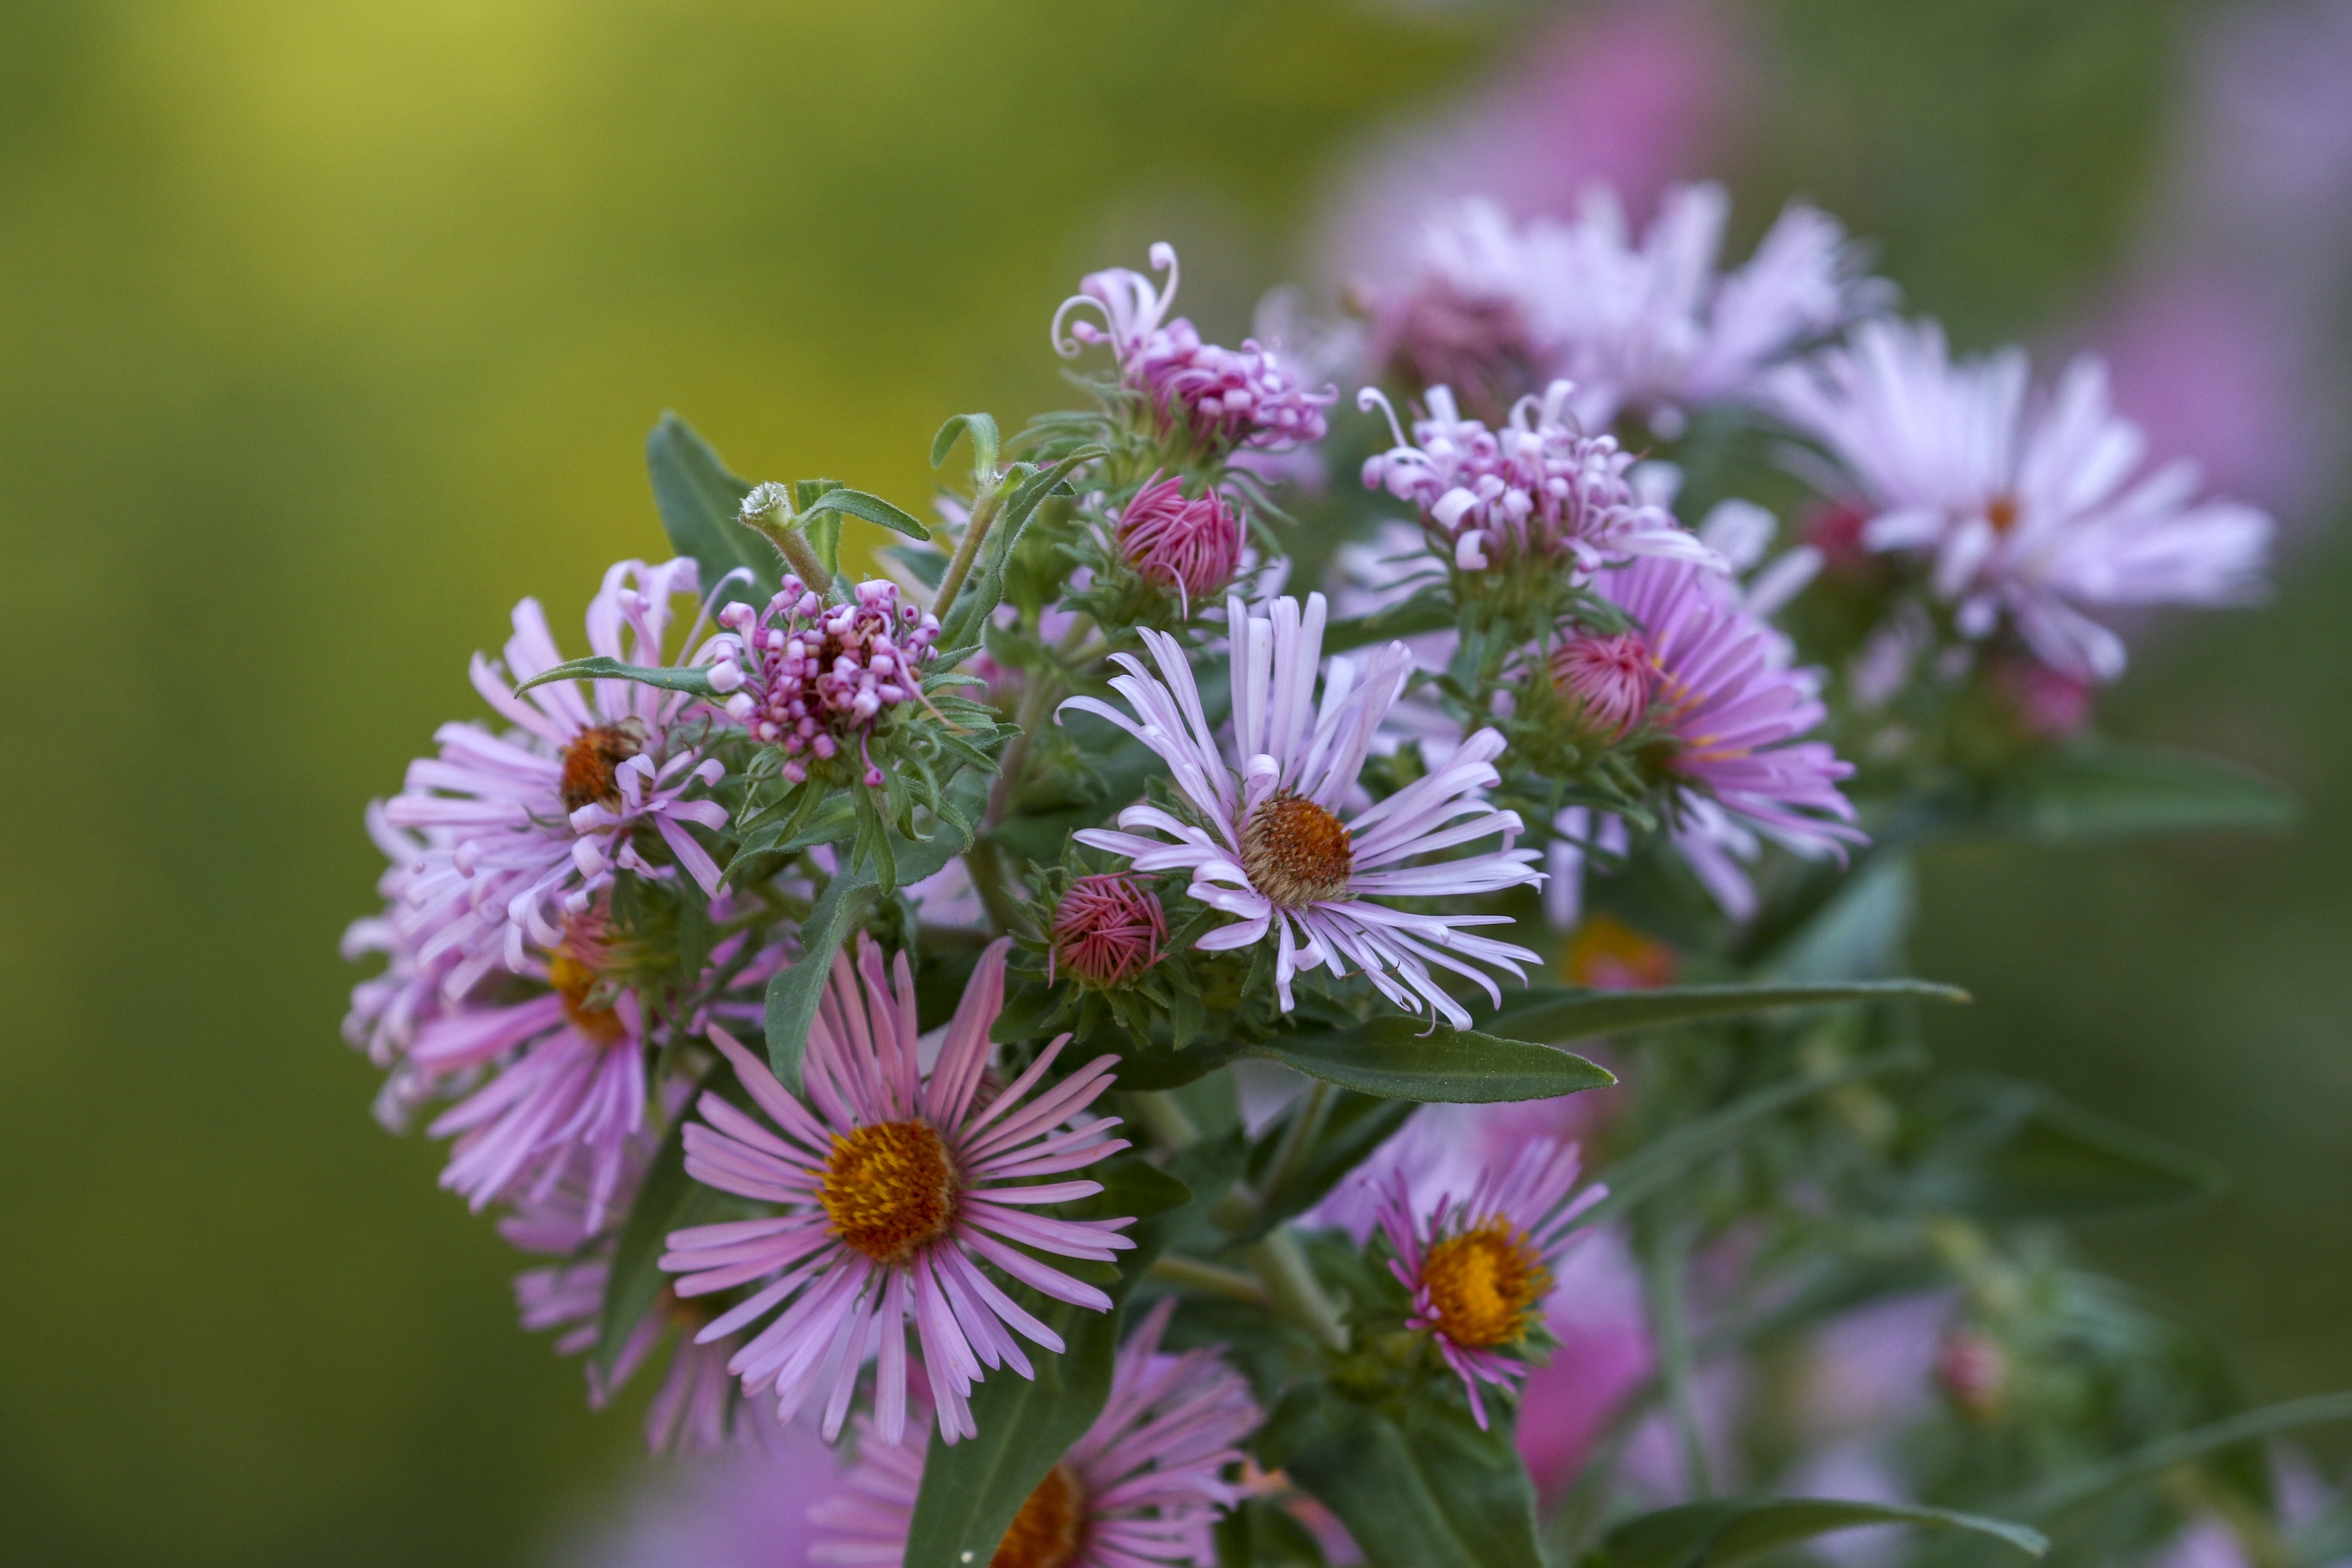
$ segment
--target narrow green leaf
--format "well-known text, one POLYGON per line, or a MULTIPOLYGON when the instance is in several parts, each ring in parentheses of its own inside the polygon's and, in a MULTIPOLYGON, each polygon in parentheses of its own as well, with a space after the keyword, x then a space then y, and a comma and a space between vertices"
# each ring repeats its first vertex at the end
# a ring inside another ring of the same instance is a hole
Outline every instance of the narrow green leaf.
POLYGON ((799 930, 800 957, 769 980, 765 994, 765 1037, 772 1070, 789 1092, 802 1093, 802 1060, 835 956, 879 892, 873 872, 869 869, 835 875, 799 930))
POLYGON ((853 516, 921 542, 929 540, 929 531, 912 515, 882 498, 854 489, 842 488, 829 491, 818 498, 803 514, 803 522, 825 513, 835 512, 853 516))
POLYGON ((1363 646, 1451 629, 1456 623, 1455 612, 1446 605, 1442 595, 1433 592, 1418 593, 1402 602, 1367 615, 1331 622, 1326 628, 1321 647, 1325 653, 1343 652, 1363 646))
POLYGON ((952 415, 942 424, 932 441, 929 457, 930 465, 935 470, 943 465, 959 437, 968 433, 973 445, 975 472, 992 476, 996 469, 1000 447, 998 426, 991 415, 983 413, 952 415))
POLYGON ((2047 843, 2080 843, 2171 833, 2232 830, 2281 831, 2292 826, 2301 812, 2296 800, 2282 787, 2236 764, 2187 752, 2150 746, 2104 744, 2055 752, 2012 775, 1994 793, 1981 825, 1991 831, 2047 843))
POLYGON ((631 680, 667 690, 687 692, 709 699, 719 695, 709 684, 708 667, 645 667, 625 664, 605 656, 593 656, 568 661, 542 671, 516 687, 518 693, 560 679, 615 679, 631 680))
POLYGON ((1326 1568, 1328 1561, 1312 1531, 1274 1499, 1248 1497, 1216 1524, 1217 1568, 1326 1568))
POLYGON ((1438 1026, 1434 1030, 1412 1018, 1391 1015, 1341 1031, 1288 1036, 1243 1047, 1236 1055, 1275 1061, 1342 1088, 1382 1099, 1473 1103, 1548 1099, 1614 1083, 1614 1076, 1590 1061, 1552 1047, 1438 1026))
POLYGON ((2158 1440, 2126 1455, 2053 1481, 2019 1499, 2006 1510, 2027 1518, 2042 1518, 2215 1451, 2275 1433, 2310 1426, 2352 1420, 2352 1391, 2283 1402, 2244 1413, 2158 1440))
POLYGON ((2042 1218, 2073 1220, 2174 1206, 2213 1197, 2226 1184, 2221 1168, 2201 1157, 2074 1106, 2040 1085, 1996 1079, 1971 1079, 1952 1084, 1928 1111, 1936 1129, 1908 1183, 1910 1201, 1916 1208, 1966 1213, 1994 1221, 2042 1218))
POLYGON ((2047 1540, 2032 1529, 2004 1521, 1932 1507, 1801 1498, 1717 1499, 1670 1508, 1633 1519, 1612 1529, 1588 1562, 1595 1568, 1722 1568, 1823 1535, 1859 1527, 1896 1524, 1990 1536, 2036 1558, 2047 1551, 2047 1540))
POLYGON ((656 506, 673 549, 697 561, 703 593, 710 595, 731 570, 744 569, 751 581, 739 577, 719 595, 718 604, 738 599, 761 605, 775 590, 781 574, 775 549, 737 521, 742 500, 753 487, 730 472, 712 448, 676 414, 666 412, 647 437, 646 458, 656 506))
POLYGON ((950 1447, 933 1435, 903 1557, 905 1568, 971 1568, 989 1562, 1024 1501, 1093 1423, 1108 1399, 1126 1297, 1166 1242, 1170 1220, 1188 1210, 1192 1195, 1182 1183, 1129 1154, 1086 1173, 1104 1183, 1105 1192, 1061 1212, 1075 1219, 1137 1216, 1134 1250, 1122 1253, 1117 1277, 1098 1280, 1115 1304, 1107 1313, 1060 1302, 1048 1304, 1041 1318, 1066 1342, 1061 1355, 1030 1349, 1037 1377, 1026 1381, 1008 1368, 989 1374, 970 1399, 978 1436, 950 1447))
POLYGON ((1559 1043, 1706 1019, 1788 1007, 1893 1001, 1968 1002, 1968 993, 1956 987, 1916 979, 1821 984, 1726 984, 1633 991, 1602 991, 1538 985, 1507 995, 1502 1007, 1483 1022, 1487 1029, 1510 1037, 1559 1043))
POLYGON ((609 1376, 627 1342, 658 1298, 666 1279, 656 1266, 670 1231, 705 1221, 721 1200, 717 1191, 691 1179, 684 1168, 683 1130, 703 1091, 740 1090, 731 1070, 722 1063, 709 1071, 657 1146, 616 1239, 599 1310, 596 1341, 591 1353, 593 1365, 609 1376))

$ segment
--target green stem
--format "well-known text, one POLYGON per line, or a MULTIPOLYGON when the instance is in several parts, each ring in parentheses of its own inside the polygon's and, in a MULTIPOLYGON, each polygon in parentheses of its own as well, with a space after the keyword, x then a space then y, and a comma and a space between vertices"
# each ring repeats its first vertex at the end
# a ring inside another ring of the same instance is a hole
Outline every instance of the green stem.
POLYGON ((1693 1352, 1685 1309, 1685 1237, 1680 1228, 1662 1220, 1642 1227, 1643 1250, 1655 1337, 1664 1381, 1685 1463, 1690 1492, 1695 1500, 1712 1496, 1713 1485, 1697 1407, 1693 1352))
POLYGON ((992 923, 1000 933, 1034 934, 1016 898, 1011 892, 1008 876, 994 843, 982 836, 964 853, 967 869, 992 923))
POLYGON ((992 486, 976 500, 969 520, 935 597, 933 613, 944 626, 951 608, 965 582, 1002 505, 1003 490, 1000 483, 992 486))
POLYGON ((1267 1288, 1255 1276, 1181 1255, 1163 1254, 1148 1269, 1149 1277, 1178 1288, 1269 1310, 1272 1304, 1267 1288))
POLYGON ((1310 1082, 1272 1159, 1266 1175, 1257 1187, 1261 1204, 1286 1192, 1299 1173, 1328 1118, 1336 1093, 1332 1086, 1318 1079, 1310 1082))
POLYGON ((764 514, 751 521, 751 525, 778 548, 804 584, 826 597, 832 597, 835 586, 833 579, 795 522, 790 520, 764 514))
POLYGON ((1159 1146, 1171 1152, 1180 1151, 1199 1141, 1201 1135, 1198 1127, 1181 1105, 1167 1091, 1142 1091, 1131 1095, 1129 1101, 1138 1120, 1159 1146))
POLYGON ((1262 1283, 1274 1315, 1304 1330, 1332 1349, 1344 1351, 1348 1343, 1347 1331, 1338 1309, 1317 1281, 1294 1232, 1284 1226, 1242 1250, 1242 1255, 1262 1283))

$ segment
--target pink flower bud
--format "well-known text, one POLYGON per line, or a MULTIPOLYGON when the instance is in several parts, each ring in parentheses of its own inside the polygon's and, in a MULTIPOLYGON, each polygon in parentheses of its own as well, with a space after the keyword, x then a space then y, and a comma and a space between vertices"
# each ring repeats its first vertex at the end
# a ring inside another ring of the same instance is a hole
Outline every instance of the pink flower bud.
POLYGON ((1153 479, 1127 504, 1118 521, 1118 538, 1129 562, 1145 580, 1181 590, 1191 601, 1210 597, 1230 582, 1238 564, 1244 540, 1243 520, 1213 486, 1199 499, 1186 499, 1181 478, 1153 479))
POLYGON ((1556 648, 1549 662, 1555 686, 1577 711, 1581 727, 1590 738, 1604 742, 1619 741, 1640 722, 1649 707, 1655 678, 1647 649, 1639 635, 1630 632, 1608 637, 1579 637, 1556 648))
POLYGON ((1073 882, 1057 904, 1051 930, 1053 963, 1085 984, 1108 988, 1127 984, 1158 961, 1166 935, 1164 917, 1157 898, 1129 877, 1113 874, 1084 876, 1073 882))

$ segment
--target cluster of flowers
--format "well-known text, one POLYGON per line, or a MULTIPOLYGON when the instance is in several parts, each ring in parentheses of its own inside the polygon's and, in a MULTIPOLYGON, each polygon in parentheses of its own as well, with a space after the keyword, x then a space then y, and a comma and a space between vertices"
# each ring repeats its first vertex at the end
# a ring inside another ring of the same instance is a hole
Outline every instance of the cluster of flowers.
MULTIPOLYGON (((2123 646, 2095 609, 2242 599, 2255 584, 2270 524, 2246 507, 2200 500, 2183 465, 2140 475, 2141 444, 2085 365, 2034 400, 2020 356, 1955 365, 1935 329, 1887 321, 1834 224, 1803 208, 1786 214, 1746 268, 1719 276, 1720 192, 1677 190, 1638 249, 1612 202, 1524 226, 1475 204, 1433 221, 1422 282, 1382 311, 1360 407, 1389 418, 1357 494, 1298 501, 1283 527, 1391 543, 1343 550, 1328 594, 1253 567, 1243 500, 1271 482, 1245 458, 1324 441, 1335 391, 1308 391, 1275 347, 1208 345, 1172 308, 1175 253, 1090 276, 1053 321, 1057 352, 1108 347, 1117 368, 1076 446, 1053 416, 1003 449, 976 432, 971 493, 941 498, 948 536, 896 580, 808 579, 730 513, 669 522, 683 550, 724 536, 725 556, 614 567, 586 616, 593 667, 565 665, 536 603, 519 605, 503 667, 477 657, 473 684, 508 729, 453 723, 369 822, 392 865, 347 947, 384 961, 355 991, 347 1034, 388 1072, 387 1115, 447 1100, 427 1131, 455 1140, 444 1180, 544 1264, 517 1281, 523 1321, 585 1356, 599 1405, 677 1335, 648 1426, 656 1447, 790 1446, 854 1434, 855 1468, 810 1520, 814 1562, 900 1562, 929 1489, 968 1482, 954 1445, 991 1442, 989 1385, 1099 1349, 1085 1436, 994 1508, 1000 1566, 1097 1568, 1249 1559, 1217 1522, 1265 1510, 1385 1564, 1381 1510, 1434 1483, 1349 1477, 1268 1435, 1307 1426, 1407 1464, 1417 1448, 1345 1436, 1398 1419, 1447 1425, 1492 1464, 1506 1514, 1536 1476, 1552 1496, 1683 1324, 1672 1262, 1633 1272, 1580 1142, 1657 1136, 1705 1106, 1616 1094, 1606 1117, 1558 1096, 1564 1056, 1521 1057, 1507 981, 1661 989, 1653 1020, 1674 1021, 1675 952, 1604 911, 1623 891, 1709 901, 1720 971, 1773 894, 1770 856, 1833 861, 1868 842, 1858 760, 1924 758, 2016 658, 2073 681, 2112 679, 2123 646), (1800 541, 1737 497, 1686 527, 1669 443, 1689 415, 1721 412, 1806 448, 1823 497, 1800 541), (1089 594, 1082 540, 1098 541, 1155 601, 1127 621, 1089 594), (989 686, 1003 732, 983 748, 932 695, 950 682, 989 686), (907 761, 928 745, 979 787, 909 795, 907 761), (1808 633, 1808 606, 1834 593, 1859 607, 1808 633), (1438 1102, 1408 1121, 1373 1098, 1438 1102), (942 626, 983 631, 943 658, 942 626)), ((2053 726, 2020 721, 1993 768, 2032 757, 2053 726)))

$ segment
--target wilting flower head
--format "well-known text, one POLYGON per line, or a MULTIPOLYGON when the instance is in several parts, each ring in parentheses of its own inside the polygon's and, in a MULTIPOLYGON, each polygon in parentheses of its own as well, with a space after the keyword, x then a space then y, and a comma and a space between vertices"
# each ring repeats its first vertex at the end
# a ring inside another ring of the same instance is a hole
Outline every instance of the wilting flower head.
POLYGON ((1628 632, 1607 637, 1576 636, 1555 648, 1549 658, 1550 675, 1560 694, 1573 705, 1581 731, 1603 744, 1622 738, 1643 720, 1650 705, 1654 676, 1647 648, 1638 633, 1628 632))
MULTIPOLYGON (((474 723, 451 723, 436 731, 440 754, 411 763, 403 793, 385 804, 383 818, 389 826, 446 835, 407 890, 420 903, 461 897, 473 920, 449 923, 443 939, 478 952, 504 931, 504 961, 518 973, 529 967, 529 947, 552 948, 563 939, 562 916, 580 914, 619 869, 657 879, 672 872, 646 860, 635 845, 639 828, 653 828, 676 861, 709 893, 718 890, 719 869, 686 826, 723 827, 726 811, 713 801, 685 799, 694 784, 716 783, 722 766, 669 741, 669 727, 691 698, 626 680, 556 681, 520 694, 510 688, 563 662, 538 602, 525 598, 513 613, 514 635, 505 648, 506 674, 477 653, 470 672, 478 693, 518 731, 499 736, 474 723)), ((673 596, 696 593, 697 564, 682 558, 656 568, 631 560, 612 566, 586 614, 590 652, 635 665, 662 666, 673 596)))
POLYGON ((1570 425, 1565 405, 1573 387, 1555 381, 1542 399, 1522 398, 1500 431, 1460 416, 1450 390, 1440 385, 1426 392, 1427 417, 1413 423, 1413 441, 1408 444, 1383 395, 1366 387, 1358 400, 1367 409, 1379 405, 1390 419, 1395 445, 1365 461, 1363 482, 1417 506, 1424 527, 1463 571, 1480 571, 1499 561, 1567 560, 1580 582, 1607 563, 1651 553, 1718 564, 1708 550, 1663 507, 1645 502, 1627 476, 1635 460, 1611 437, 1586 437, 1570 425))
POLYGON ((982 1260, 1053 1299, 1103 1311, 1110 1298, 1012 1246, 1104 1263, 1134 1243, 1117 1233, 1129 1219, 1071 1221, 1025 1212, 1101 1192, 1094 1180, 1003 1184, 1084 1168, 1128 1146, 1109 1134, 1115 1117, 1067 1125, 1110 1086, 1114 1057, 1099 1057, 1031 1100, 1070 1037, 1058 1037, 1002 1093, 981 1104, 978 1094, 990 1053, 989 1031, 1002 1007, 1007 941, 985 951, 929 1074, 919 1069, 912 972, 903 953, 887 978, 879 948, 861 934, 856 963, 840 953, 806 1048, 804 1098, 788 1093, 761 1062, 718 1027, 709 1031, 768 1123, 706 1093, 684 1135, 688 1173, 712 1187, 778 1205, 774 1216, 674 1231, 660 1268, 681 1276, 674 1289, 686 1300, 761 1281, 754 1293, 700 1330, 698 1341, 715 1342, 783 1309, 730 1361, 749 1395, 773 1389, 782 1422, 822 1393, 827 1441, 839 1435, 866 1357, 879 1346, 876 1402, 882 1439, 898 1443, 908 1424, 907 1321, 915 1321, 932 1399, 948 1441, 975 1434, 967 1399, 987 1367, 1034 1373, 1007 1328, 1059 1354, 1064 1342, 981 1270, 982 1260))
MULTIPOLYGON (((1213 1526, 1244 1490, 1222 1476, 1243 1458, 1240 1445, 1262 1419, 1246 1383, 1213 1350, 1163 1355, 1158 1349, 1175 1302, 1163 1299, 1118 1352, 1104 1411, 1028 1497, 990 1560, 993 1568, 1139 1568, 1150 1564, 1205 1563, 1215 1560, 1213 1526)), ((841 1495, 813 1507, 810 1519, 824 1531, 811 1554, 816 1563, 896 1565, 903 1557, 926 1460, 923 1447, 864 1444, 841 1495)))
MULTIPOLYGON (((805 779, 808 759, 829 761, 851 742, 862 747, 877 720, 893 707, 920 700, 922 668, 933 658, 940 628, 936 617, 913 604, 899 605, 898 584, 879 579, 858 583, 851 604, 828 605, 796 576, 787 575, 763 611, 739 601, 725 607, 718 617, 729 634, 717 640, 720 658, 712 668, 711 683, 729 695, 725 710, 758 741, 783 752, 782 775, 793 784, 805 779)), ((863 781, 878 788, 884 775, 868 759, 863 781)))
POLYGON ((1282 1007, 1291 1007, 1294 975, 1322 964, 1357 967, 1391 1003, 1417 1013, 1424 1004, 1459 1027, 1470 1016, 1430 975, 1431 964, 1470 977, 1499 1001, 1494 980, 1470 960, 1522 973, 1528 950, 1470 934, 1468 927, 1508 922, 1508 916, 1410 913, 1372 901, 1379 897, 1471 896, 1541 879, 1528 866, 1534 852, 1507 847, 1522 826, 1516 814, 1489 807, 1480 792, 1499 778, 1491 762, 1505 742, 1492 729, 1474 733, 1438 768, 1387 798, 1358 809, 1350 801, 1376 733, 1401 693, 1412 663, 1402 645, 1390 644, 1364 663, 1335 659, 1315 700, 1326 605, 1320 594, 1274 599, 1262 617, 1228 600, 1234 719, 1230 763, 1209 727, 1182 645, 1160 632, 1141 632, 1158 675, 1134 656, 1114 656, 1126 672, 1110 682, 1133 711, 1082 696, 1062 705, 1109 719, 1166 760, 1193 821, 1140 803, 1120 813, 1120 830, 1082 829, 1076 841, 1130 858, 1138 871, 1190 871, 1189 896, 1237 920, 1200 938, 1202 951, 1234 950, 1271 938, 1278 943, 1276 979, 1282 1007), (1412 867, 1413 858, 1501 834, 1505 847, 1412 867))
POLYGON ((1444 386, 1457 393, 1475 416, 1500 421, 1519 396, 1548 383, 1559 342, 1540 253, 1544 247, 1493 201, 1475 197, 1447 205, 1426 219, 1409 282, 1377 300, 1377 359, 1418 388, 1444 386))
POLYGON ((1440 1199, 1432 1210, 1418 1210, 1401 1174, 1381 1211, 1379 1224, 1395 1255, 1389 1267, 1412 1297, 1408 1326, 1430 1333, 1448 1365, 1461 1376, 1480 1427, 1488 1424, 1478 1384, 1510 1386, 1526 1376, 1527 1363, 1507 1352, 1540 1323, 1555 1282, 1554 1271, 1579 1215, 1607 1194, 1599 1184, 1569 1201, 1580 1167, 1575 1143, 1537 1140, 1521 1148, 1507 1167, 1484 1173, 1466 1200, 1440 1199))
POLYGON ((1232 582, 1245 541, 1242 518, 1213 485, 1199 498, 1186 498, 1181 477, 1171 476, 1149 481, 1122 509, 1117 520, 1118 539, 1128 562, 1143 579, 1177 590, 1187 603, 1212 595, 1232 582))
POLYGON ((1545 227, 1538 241, 1546 265, 1546 319, 1557 340, 1552 372, 1577 383, 1574 412, 1588 427, 1605 428, 1623 408, 1640 408, 1664 435, 1676 433, 1684 409, 1747 397, 1757 390, 1759 374, 1779 358, 1888 301, 1887 286, 1864 277, 1838 224, 1814 208, 1796 204, 1785 209, 1747 264, 1727 274, 1717 271, 1728 201, 1720 185, 1699 184, 1669 187, 1638 247, 1615 193, 1602 186, 1587 192, 1575 221, 1545 227))
POLYGON ((1057 902, 1050 933, 1053 964, 1085 984, 1108 988, 1127 984, 1157 962, 1166 941, 1165 918, 1158 899, 1136 879, 1118 874, 1096 874, 1076 879, 1057 902))
POLYGON ((1078 294, 1065 300, 1055 315, 1050 334, 1057 354, 1074 359, 1084 345, 1106 344, 1116 357, 1123 384, 1142 396, 1162 425, 1220 454, 1243 447, 1269 450, 1318 441, 1327 431, 1324 409, 1338 397, 1335 387, 1309 393, 1275 351, 1250 338, 1237 351, 1204 342, 1186 318, 1166 319, 1180 280, 1173 247, 1161 241, 1150 251, 1151 269, 1169 274, 1164 291, 1148 278, 1127 268, 1111 268, 1085 277, 1078 294), (1071 312, 1090 306, 1104 317, 1103 326, 1071 312))
POLYGON ((1852 476, 1871 512, 1862 538, 1872 550, 1912 552, 1927 557, 1934 594, 1953 604, 1961 634, 1982 638, 2006 617, 2040 658, 2078 679, 2112 680, 2126 664, 2123 641, 2087 609, 2165 603, 2241 603, 2258 591, 2273 524, 2263 511, 2230 501, 2195 500, 2197 469, 2183 459, 2141 473, 2145 442, 2138 428, 2111 409, 2103 366, 2088 356, 2074 362, 2049 395, 2032 397, 2022 350, 1954 363, 1935 324, 1874 321, 1856 329, 1849 342, 1781 374, 1773 384, 1776 410, 1824 445, 1852 476))

